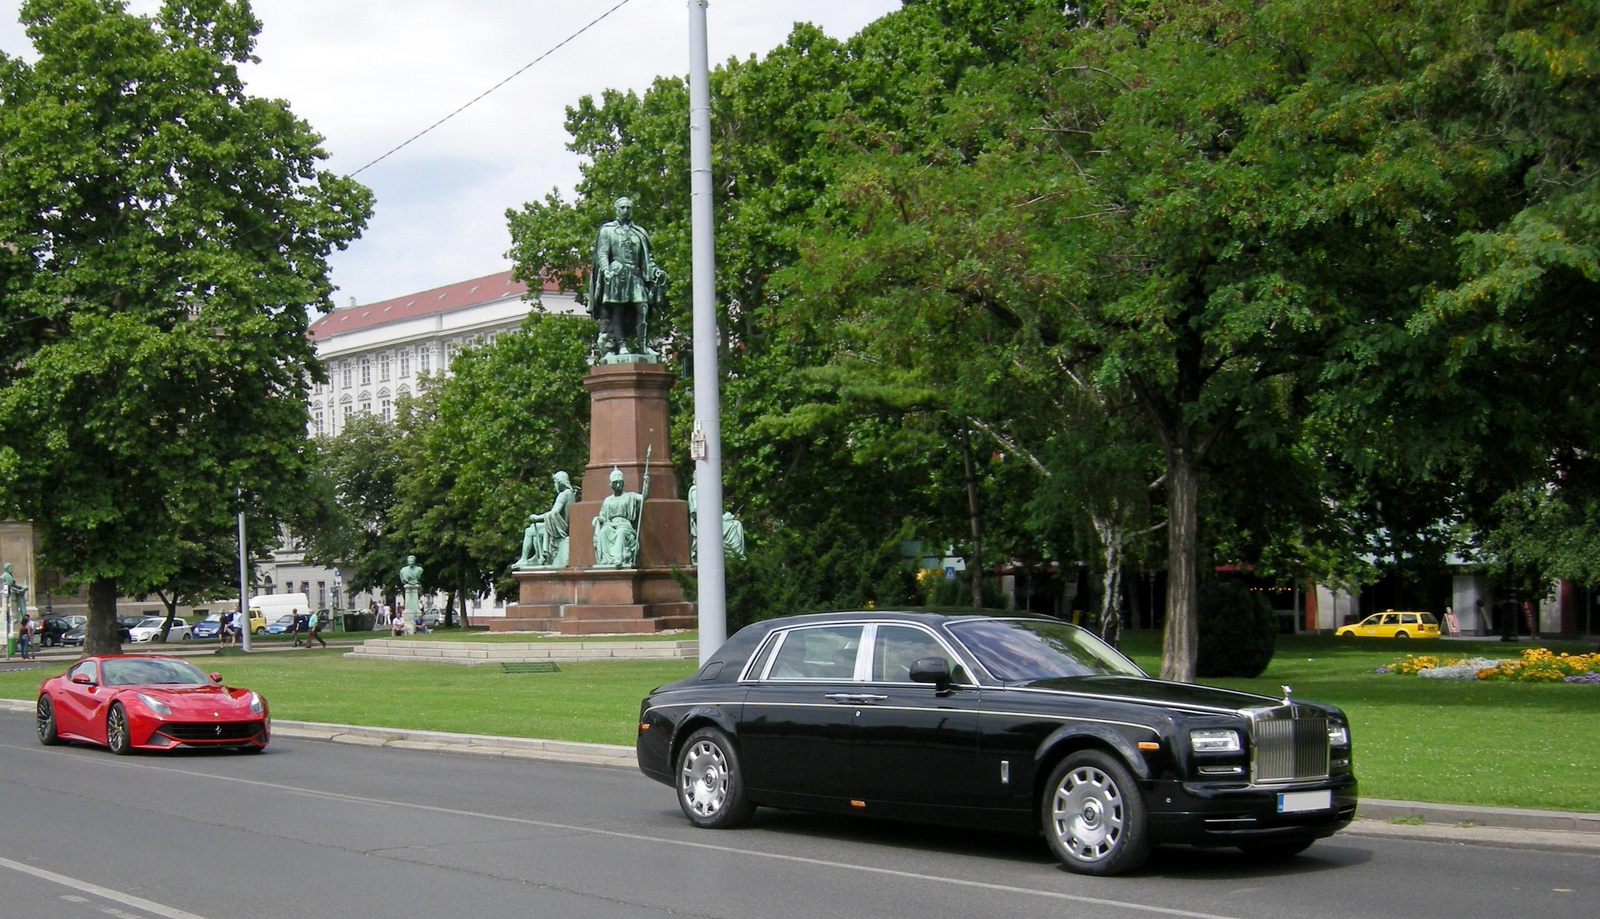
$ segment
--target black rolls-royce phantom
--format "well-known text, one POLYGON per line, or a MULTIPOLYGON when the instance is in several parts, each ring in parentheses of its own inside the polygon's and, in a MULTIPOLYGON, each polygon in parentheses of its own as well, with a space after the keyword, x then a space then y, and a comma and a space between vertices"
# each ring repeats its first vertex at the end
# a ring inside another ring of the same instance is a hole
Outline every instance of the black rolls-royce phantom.
POLYGON ((1160 843, 1224 845, 1275 856, 1296 853, 1351 822, 1358 802, 1347 720, 1339 709, 1317 703, 1157 680, 1088 631, 1054 619, 998 613, 966 614, 868 611, 816 614, 764 621, 739 630, 690 677, 655 689, 642 701, 637 738, 638 762, 643 773, 675 788, 684 814, 697 826, 726 829, 744 822, 759 805, 1042 833, 1064 867, 1086 874, 1114 874, 1134 869, 1160 843))

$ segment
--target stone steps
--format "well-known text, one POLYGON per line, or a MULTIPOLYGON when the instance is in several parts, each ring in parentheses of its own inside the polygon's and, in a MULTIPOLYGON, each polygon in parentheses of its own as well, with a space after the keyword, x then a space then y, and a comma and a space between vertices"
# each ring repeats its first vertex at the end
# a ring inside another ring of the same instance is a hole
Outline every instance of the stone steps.
POLYGON ((535 661, 568 662, 619 660, 695 660, 699 657, 697 640, 609 641, 453 642, 445 641, 393 639, 370 639, 343 655, 348 658, 415 662, 419 661, 475 665, 535 661))

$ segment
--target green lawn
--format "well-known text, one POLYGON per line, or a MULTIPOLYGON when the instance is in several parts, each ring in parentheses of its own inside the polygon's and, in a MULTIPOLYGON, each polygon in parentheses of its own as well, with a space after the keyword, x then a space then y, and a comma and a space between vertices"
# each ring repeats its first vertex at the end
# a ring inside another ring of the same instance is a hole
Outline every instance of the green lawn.
MULTIPOLYGON (((1371 797, 1600 812, 1600 686, 1431 680, 1372 672, 1405 652, 1509 657, 1530 644, 1383 641, 1284 636, 1268 672, 1256 680, 1215 680, 1215 684, 1280 696, 1280 684, 1291 684, 1295 697, 1334 703, 1350 714, 1362 794, 1371 797)), ((605 662, 562 664, 558 673, 504 674, 498 667, 346 660, 341 649, 193 659, 204 668, 221 671, 228 682, 261 690, 280 718, 622 744, 632 744, 639 699, 652 687, 693 672, 694 662, 605 662)), ((1151 673, 1159 670, 1159 634, 1130 633, 1124 648, 1151 673)), ((0 698, 33 698, 40 671, 0 673, 0 698)), ((1592 646, 1550 646, 1556 650, 1589 651, 1592 646)))

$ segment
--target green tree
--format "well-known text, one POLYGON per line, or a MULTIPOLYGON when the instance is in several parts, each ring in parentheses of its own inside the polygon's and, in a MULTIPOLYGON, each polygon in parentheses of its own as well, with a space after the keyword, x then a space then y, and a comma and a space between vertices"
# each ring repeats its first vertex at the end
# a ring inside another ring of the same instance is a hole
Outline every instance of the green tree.
POLYGON ((582 384, 595 325, 587 319, 533 312, 517 331, 498 335, 492 341, 461 349, 452 360, 450 377, 431 379, 401 413, 403 471, 397 482, 392 530, 417 556, 425 572, 424 589, 445 589, 455 598, 482 596, 492 587, 502 596, 515 596, 508 566, 515 561, 528 514, 548 508, 553 497, 551 475, 566 470, 575 484, 581 482, 587 457, 588 395, 582 384))
POLYGON ((402 428, 364 412, 346 416, 337 435, 318 438, 315 445, 316 463, 304 482, 305 503, 291 525, 301 537, 304 556, 309 563, 339 567, 349 594, 375 589, 395 591, 399 584, 398 573, 407 553, 404 534, 396 521, 400 482, 406 471, 406 453, 401 442, 402 428))
POLYGON ((48 561, 90 585, 89 652, 117 648, 113 619, 119 589, 160 583, 174 568, 181 509, 208 503, 233 507, 238 489, 255 518, 272 519, 285 511, 302 463, 307 382, 320 374, 306 335, 307 309, 328 305, 327 254, 355 238, 367 219, 371 195, 356 183, 320 170, 319 138, 282 103, 246 95, 238 68, 250 59, 259 24, 244 0, 168 0, 154 16, 131 16, 119 0, 27 0, 21 13, 38 60, 0 57, 0 370, 0 487, 10 511, 34 519, 48 561))

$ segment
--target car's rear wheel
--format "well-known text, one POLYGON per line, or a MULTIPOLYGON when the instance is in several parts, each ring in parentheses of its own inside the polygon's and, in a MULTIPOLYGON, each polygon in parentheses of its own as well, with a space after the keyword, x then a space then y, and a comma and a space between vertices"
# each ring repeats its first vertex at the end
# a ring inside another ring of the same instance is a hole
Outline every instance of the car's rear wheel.
POLYGON ((107 746, 114 755, 129 755, 133 750, 127 717, 124 709, 120 703, 113 703, 107 716, 107 746))
POLYGON ((1150 849, 1145 806, 1133 776, 1115 756, 1100 751, 1086 750, 1068 756, 1053 770, 1041 799, 1041 813, 1046 839, 1062 865, 1073 872, 1092 875, 1114 875, 1135 869, 1145 861, 1150 849))
POLYGON ((41 744, 48 746, 59 745, 61 742, 50 696, 41 693, 36 704, 36 724, 37 734, 41 744))
POLYGON ((1408 634, 1404 631, 1397 631, 1394 635, 1395 638, 1401 639, 1408 638, 1408 634))
POLYGON ((706 727, 696 730, 684 743, 678 759, 678 796, 681 808, 691 822, 702 828, 722 829, 735 827, 747 821, 755 809, 747 799, 738 752, 730 738, 719 729, 706 727))

